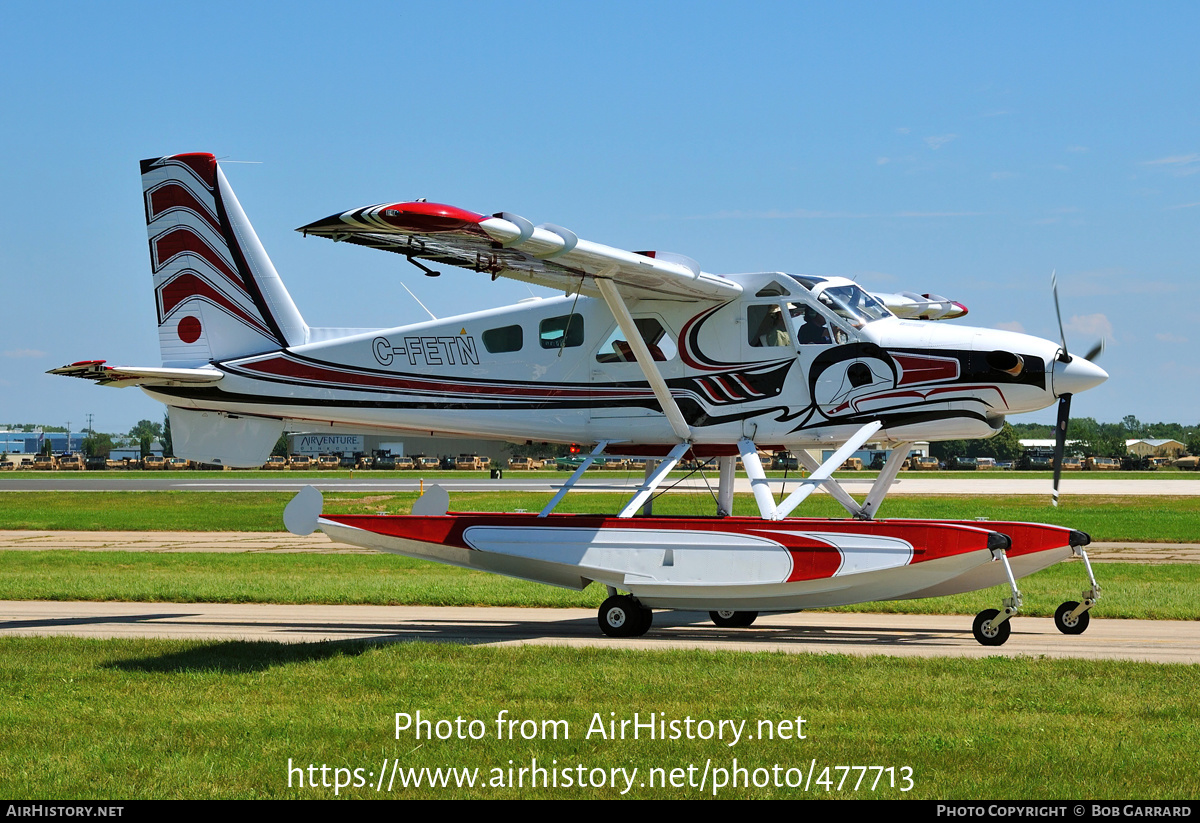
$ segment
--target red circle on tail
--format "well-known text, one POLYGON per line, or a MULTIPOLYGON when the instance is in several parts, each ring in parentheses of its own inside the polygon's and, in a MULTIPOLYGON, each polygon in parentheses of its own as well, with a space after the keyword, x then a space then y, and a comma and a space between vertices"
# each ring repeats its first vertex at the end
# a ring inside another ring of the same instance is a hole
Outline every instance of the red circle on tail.
POLYGON ((202 327, 199 319, 193 316, 189 315, 182 318, 179 322, 177 328, 178 337, 185 343, 194 343, 201 335, 202 327))

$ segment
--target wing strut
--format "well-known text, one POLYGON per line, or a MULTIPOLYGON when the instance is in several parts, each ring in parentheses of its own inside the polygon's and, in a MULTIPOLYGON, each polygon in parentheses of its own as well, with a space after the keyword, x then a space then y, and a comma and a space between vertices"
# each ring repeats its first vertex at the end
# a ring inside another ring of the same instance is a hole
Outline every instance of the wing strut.
POLYGON ((675 434, 681 441, 690 442, 692 438, 692 433, 677 404, 671 394, 628 310, 616 286, 608 277, 596 276, 595 282, 617 322, 641 369, 656 397, 675 434))

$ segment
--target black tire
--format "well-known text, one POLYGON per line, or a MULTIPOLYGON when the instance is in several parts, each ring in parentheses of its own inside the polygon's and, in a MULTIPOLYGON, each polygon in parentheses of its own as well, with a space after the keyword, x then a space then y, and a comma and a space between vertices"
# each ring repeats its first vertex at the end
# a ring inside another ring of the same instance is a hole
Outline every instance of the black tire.
POLYGON ((972 629, 975 639, 981 644, 987 646, 1000 646, 1006 642, 1011 634, 1011 626, 1010 621, 1006 620, 998 625, 992 623, 1000 614, 998 610, 988 609, 980 612, 975 618, 972 629))
POLYGON ((1082 634, 1087 628, 1090 622, 1090 611, 1086 611, 1072 619, 1067 616, 1080 604, 1076 601, 1067 601, 1060 605, 1054 614, 1054 622, 1057 629, 1063 634, 1074 635, 1082 634))
POLYGON ((617 595, 605 599, 598 612, 598 624, 604 634, 611 637, 634 637, 644 635, 652 625, 653 615, 651 611, 644 608, 631 596, 617 595))
POLYGON ((710 618, 715 625, 722 628, 745 628, 751 626, 758 616, 758 612, 723 610, 709 611, 710 618))

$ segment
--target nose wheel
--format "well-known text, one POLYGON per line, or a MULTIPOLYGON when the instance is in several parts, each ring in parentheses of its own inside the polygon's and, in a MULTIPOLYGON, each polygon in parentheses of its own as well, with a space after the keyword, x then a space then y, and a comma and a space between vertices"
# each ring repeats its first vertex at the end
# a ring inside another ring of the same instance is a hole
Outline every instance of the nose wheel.
POLYGON ((975 638, 981 645, 990 646, 999 646, 1004 644, 1009 638, 1011 634, 1011 625, 1006 614, 1003 620, 999 620, 1001 612, 995 609, 988 609, 980 612, 975 618, 972 629, 975 638))
POLYGON ((626 595, 613 595, 606 599, 599 609, 598 618, 599 627, 604 634, 611 637, 635 637, 644 635, 652 625, 653 612, 640 604, 634 597, 626 595))
POLYGON ((1060 605, 1056 611, 1054 617, 1055 626, 1062 634, 1073 635, 1082 634, 1087 628, 1090 622, 1090 614, 1088 610, 1092 604, 1087 602, 1083 605, 1076 601, 1067 601, 1060 605))
POLYGON ((1006 554, 1006 549, 996 547, 993 551, 993 562, 997 560, 1003 563, 1013 596, 1005 599, 1002 610, 987 609, 978 613, 973 623, 972 629, 974 637, 983 646, 1001 646, 1008 640, 1011 634, 1010 618, 1017 613, 1022 603, 1022 598, 1006 554))
POLYGON ((1090 622, 1090 610, 1096 603, 1100 595, 1100 587, 1095 578, 1089 558, 1083 546, 1090 544, 1090 537, 1081 531, 1077 542, 1072 542, 1073 553, 1084 561, 1090 584, 1090 588, 1081 592, 1081 601, 1066 601, 1059 606, 1054 615, 1054 622, 1057 629, 1064 634, 1071 635, 1083 634, 1090 622))

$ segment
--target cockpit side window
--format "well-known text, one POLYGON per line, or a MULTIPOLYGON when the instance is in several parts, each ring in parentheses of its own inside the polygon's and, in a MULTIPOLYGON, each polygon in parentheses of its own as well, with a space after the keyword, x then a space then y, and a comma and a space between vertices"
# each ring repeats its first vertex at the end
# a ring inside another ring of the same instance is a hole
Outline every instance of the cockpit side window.
POLYGON ((823 314, 812 306, 801 304, 789 304, 789 310, 793 318, 793 323, 797 325, 797 342, 801 345, 828 345, 834 343, 834 336, 831 330, 831 325, 823 314))

